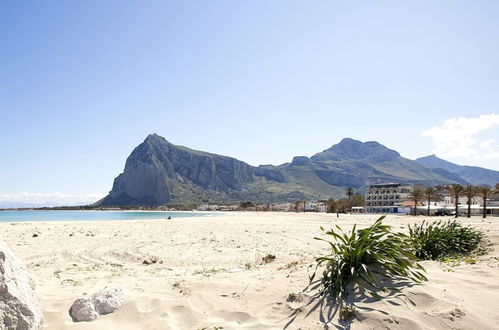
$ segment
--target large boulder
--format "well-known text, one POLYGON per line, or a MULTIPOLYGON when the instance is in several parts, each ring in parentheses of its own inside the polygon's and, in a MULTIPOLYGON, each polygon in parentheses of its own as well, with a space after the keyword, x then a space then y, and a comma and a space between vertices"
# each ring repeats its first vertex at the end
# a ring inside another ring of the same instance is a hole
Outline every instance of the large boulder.
POLYGON ((69 313, 74 322, 89 322, 95 320, 98 316, 112 313, 121 307, 126 297, 126 289, 122 287, 107 287, 89 297, 77 299, 70 308, 69 313))
POLYGON ((42 329, 43 323, 43 317, 35 291, 35 286, 27 271, 26 267, 5 242, 0 239, 0 330, 29 330, 42 329))

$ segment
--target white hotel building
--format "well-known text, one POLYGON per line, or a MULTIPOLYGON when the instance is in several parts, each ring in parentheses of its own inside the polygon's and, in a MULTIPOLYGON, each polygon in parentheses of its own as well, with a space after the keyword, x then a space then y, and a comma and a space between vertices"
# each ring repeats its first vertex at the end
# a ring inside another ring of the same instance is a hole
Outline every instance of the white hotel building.
POLYGON ((397 183, 386 183, 382 184, 372 184, 366 189, 365 200, 365 210, 369 213, 410 213, 410 208, 403 206, 404 201, 408 200, 409 195, 413 188, 412 185, 405 185, 397 183))

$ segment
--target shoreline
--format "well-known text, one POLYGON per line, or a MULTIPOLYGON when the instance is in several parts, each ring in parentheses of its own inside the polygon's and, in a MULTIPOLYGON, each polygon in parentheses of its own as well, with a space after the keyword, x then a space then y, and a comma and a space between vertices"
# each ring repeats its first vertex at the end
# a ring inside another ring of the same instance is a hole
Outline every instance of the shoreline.
POLYGON ((0 214, 0 223, 20 223, 63 222, 93 222, 126 221, 142 221, 165 220, 172 220, 167 217, 176 218, 198 218, 224 216, 219 212, 213 212, 209 211, 205 212, 173 211, 105 211, 83 210, 74 210, 68 211, 58 210, 56 211, 11 211, 12 215, 9 217, 9 213, 0 214), (87 218, 74 217, 70 214, 82 216, 85 212, 90 216, 87 218), (94 215, 102 215, 102 217, 91 217, 92 213, 94 215), (55 217, 65 216, 60 218, 50 219, 52 215, 55 217), (43 214, 43 218, 37 218, 37 215, 43 214), (135 217, 129 217, 133 214, 139 214, 135 217), (147 213, 153 217, 146 217, 147 213), (144 213, 144 218, 139 215, 144 213), (108 219, 105 215, 109 215, 108 219), (31 213, 34 216, 30 217, 31 213))

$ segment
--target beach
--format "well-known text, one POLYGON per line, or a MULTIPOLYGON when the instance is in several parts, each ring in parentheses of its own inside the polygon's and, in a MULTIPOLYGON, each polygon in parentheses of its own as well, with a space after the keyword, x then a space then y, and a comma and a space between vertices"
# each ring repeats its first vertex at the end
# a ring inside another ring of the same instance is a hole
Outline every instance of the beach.
MULTIPOLYGON (((312 213, 234 212, 215 217, 174 218, 170 220, 156 220, 0 223, 0 235, 25 262, 34 281, 45 319, 45 329, 284 329, 322 329, 326 328, 383 329, 499 329, 499 218, 460 218, 461 222, 483 229, 489 242, 489 253, 473 260, 446 263, 423 261, 429 281, 419 285, 407 286, 379 301, 373 299, 357 303, 357 315, 350 323, 339 322, 337 314, 330 316, 331 306, 313 308, 314 302, 309 303, 314 291, 301 292, 308 286, 308 267, 316 256, 327 253, 328 244, 312 238, 324 236, 319 228, 338 225, 348 231, 356 223, 360 228, 372 224, 379 216, 312 213), (128 298, 120 309, 112 314, 102 315, 92 322, 73 322, 67 311, 75 299, 93 294, 106 286, 122 286, 128 289, 128 298)), ((430 218, 422 216, 417 217, 390 215, 383 221, 398 230, 406 231, 407 225, 430 218)))

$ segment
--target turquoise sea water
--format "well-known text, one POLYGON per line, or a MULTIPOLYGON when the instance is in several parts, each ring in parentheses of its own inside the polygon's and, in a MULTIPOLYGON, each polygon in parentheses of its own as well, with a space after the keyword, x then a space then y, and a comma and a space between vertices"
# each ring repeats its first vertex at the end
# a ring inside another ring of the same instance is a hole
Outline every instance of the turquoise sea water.
POLYGON ((123 211, 0 211, 0 222, 28 222, 37 221, 41 222, 48 221, 99 221, 122 220, 141 220, 166 219, 170 216, 172 218, 195 217, 213 216, 217 214, 210 213, 188 212, 155 211, 151 212, 123 211))

